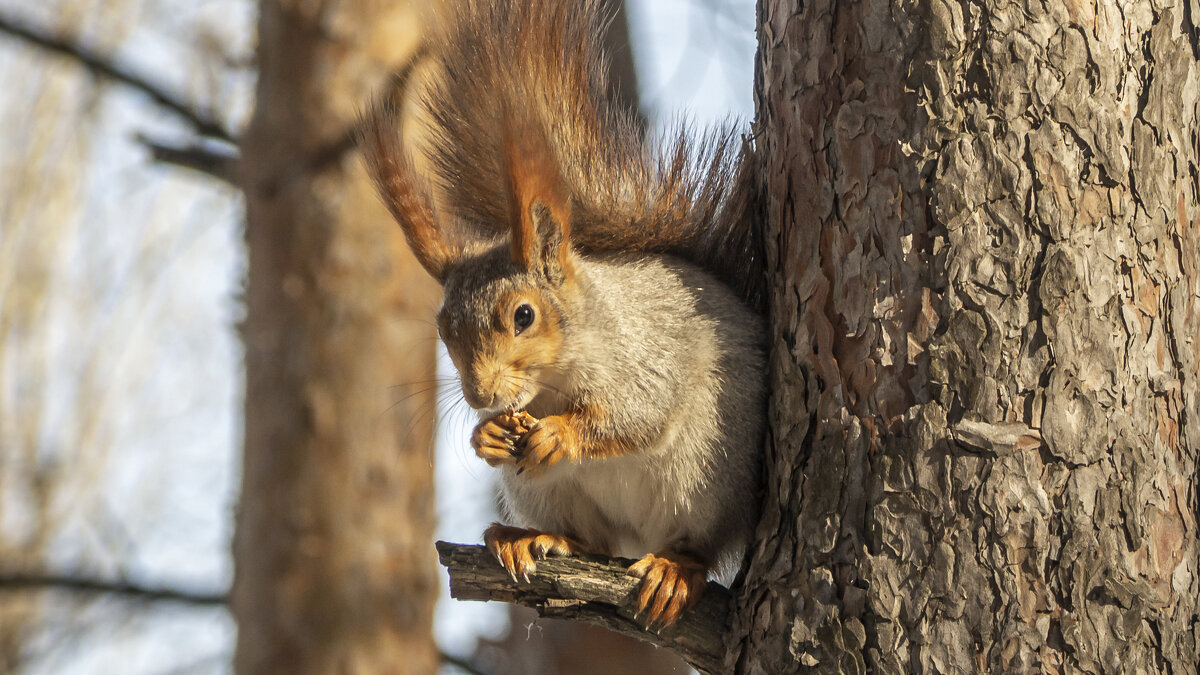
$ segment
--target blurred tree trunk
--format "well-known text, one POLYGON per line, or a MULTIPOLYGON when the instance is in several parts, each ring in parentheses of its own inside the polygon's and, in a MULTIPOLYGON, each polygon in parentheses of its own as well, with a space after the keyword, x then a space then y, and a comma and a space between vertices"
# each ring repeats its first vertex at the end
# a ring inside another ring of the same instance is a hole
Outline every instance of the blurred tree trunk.
POLYGON ((243 484, 235 541, 236 576, 231 604, 239 627, 235 667, 241 673, 431 673, 438 663, 430 627, 436 594, 431 429, 434 413, 435 343, 431 321, 437 289, 411 258, 399 229, 380 205, 347 139, 363 103, 385 86, 392 70, 410 56, 421 33, 414 13, 422 3, 339 0, 317 3, 265 0, 260 5, 258 60, 260 69, 256 109, 243 143, 249 260, 245 334, 247 367, 246 440, 243 484))
POLYGON ((746 584, 736 609, 730 668, 753 673, 820 672, 1196 672, 1200 642, 1200 563, 1197 540, 1197 454, 1200 449, 1200 254, 1198 98, 1200 45, 1195 2, 1160 0, 984 3, 946 0, 901 3, 765 0, 760 5, 760 56, 757 101, 768 197, 767 236, 773 279, 773 388, 767 501, 746 584))

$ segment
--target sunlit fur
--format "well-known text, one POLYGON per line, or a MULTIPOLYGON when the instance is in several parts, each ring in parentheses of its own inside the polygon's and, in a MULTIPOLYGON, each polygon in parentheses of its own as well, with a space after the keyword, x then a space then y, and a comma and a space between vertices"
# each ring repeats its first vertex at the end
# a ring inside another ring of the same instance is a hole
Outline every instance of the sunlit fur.
MULTIPOLYGON (((489 240, 508 236, 513 200, 506 174, 511 153, 505 151, 514 133, 536 135, 552 159, 554 173, 572 207, 571 238, 578 252, 636 251, 672 254, 697 264, 734 289, 734 293, 761 311, 764 301, 760 229, 750 223, 759 189, 751 147, 728 127, 702 133, 682 123, 659 136, 647 132, 638 116, 608 100, 607 59, 601 47, 607 16, 599 0, 460 0, 447 3, 445 30, 431 35, 426 46, 435 76, 431 88, 400 92, 416 99, 429 145, 420 149, 405 147, 398 133, 400 107, 383 97, 363 119, 361 147, 380 192, 422 257, 439 264, 443 250, 459 245, 457 238, 489 240), (408 169, 406 153, 422 154, 427 172, 419 177, 408 169), (436 217, 445 237, 430 238, 425 222, 436 217)), ((397 88, 404 89, 410 78, 398 77, 397 88)))
POLYGON ((537 418, 566 416, 577 422, 578 459, 557 464, 535 478, 518 474, 514 463, 501 468, 504 505, 512 523, 571 536, 593 551, 632 556, 674 548, 692 552, 712 566, 729 566, 750 535, 756 511, 758 462, 764 404, 762 322, 724 286, 698 268, 676 259, 632 254, 572 255, 577 274, 558 286, 514 264, 507 246, 498 246, 451 267, 438 324, 463 381, 464 396, 484 419, 508 406, 526 409, 537 418), (523 301, 535 306, 535 324, 517 337, 512 334, 512 312, 523 301))

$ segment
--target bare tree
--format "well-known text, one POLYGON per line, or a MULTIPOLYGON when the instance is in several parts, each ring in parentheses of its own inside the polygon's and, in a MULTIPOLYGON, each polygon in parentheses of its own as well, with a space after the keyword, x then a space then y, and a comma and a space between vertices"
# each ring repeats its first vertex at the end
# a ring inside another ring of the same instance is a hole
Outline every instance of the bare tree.
POLYGON ((431 440, 436 358, 431 317, 435 287, 411 258, 399 229, 391 226, 349 144, 363 102, 385 90, 393 70, 412 55, 421 33, 416 3, 323 2, 315 5, 266 0, 260 3, 257 100, 254 115, 242 143, 242 178, 246 194, 249 273, 245 332, 247 387, 244 476, 234 549, 237 569, 231 603, 240 628, 235 666, 239 673, 432 672, 438 661, 431 630, 436 578, 430 542, 434 523, 431 440))
MULTIPOLYGON (((182 360, 171 372, 194 383, 195 391, 180 391, 175 378, 161 373, 165 350, 174 358, 219 350, 226 342, 210 335, 203 350, 175 342, 181 322, 170 307, 198 296, 170 283, 178 268, 197 263, 218 227, 195 228, 185 221, 217 192, 175 177, 174 182, 113 136, 124 132, 109 114, 115 101, 135 90, 156 109, 170 110, 159 129, 178 119, 187 127, 207 119, 201 114, 180 115, 184 99, 158 89, 142 73, 119 66, 110 53, 135 42, 137 22, 120 21, 141 8, 136 0, 90 4, 82 0, 64 0, 35 8, 8 4, 0 11, 0 66, 7 91, 0 107, 0 289, 0 672, 18 672, 26 666, 52 670, 59 655, 41 645, 120 630, 134 613, 86 602, 103 590, 135 594, 159 556, 144 556, 133 569, 123 568, 153 524, 130 516, 130 503, 173 516, 190 513, 167 494, 176 476, 160 474, 150 461, 131 469, 158 424, 183 404, 203 416, 222 400, 220 386, 196 392, 212 383, 182 360), (117 476, 159 474, 113 499, 117 476), (122 219, 115 223, 110 210, 119 198, 122 219)), ((191 72, 188 61, 172 74, 185 82, 191 72)), ((226 496, 209 487, 214 498, 226 496)))
MULTIPOLYGON (((742 672, 1195 672, 1200 638, 1200 545, 1197 541, 1198 357, 1195 336, 1200 328, 1200 213, 1198 97, 1200 42, 1191 4, 1179 2, 1073 3, 923 1, 897 4, 781 1, 760 2, 756 140, 762 161, 773 331, 771 431, 764 513, 743 586, 733 597, 731 627, 697 639, 703 617, 651 639, 678 649, 703 669, 742 672), (729 645, 722 667, 707 662, 694 640, 729 645)), ((630 631, 619 578, 604 583, 604 565, 548 571, 519 601, 630 631)), ((460 577, 460 594, 501 596, 490 581, 460 577)))
MULTIPOLYGON (((142 137, 155 158, 246 185, 251 263, 246 338, 250 373, 244 495, 237 546, 239 571, 232 604, 242 623, 238 667, 244 671, 306 668, 430 672, 438 663, 429 621, 434 597, 430 433, 433 411, 433 337, 428 321, 431 285, 422 273, 408 274, 406 249, 376 202, 351 151, 350 132, 358 109, 369 96, 383 89, 392 68, 408 57, 419 34, 411 12, 393 3, 389 9, 362 3, 328 4, 309 13, 284 3, 263 3, 260 41, 261 75, 256 119, 244 136, 154 76, 148 63, 127 63, 71 35, 0 16, 0 31, 81 65, 104 81, 136 90, 192 128, 196 139, 179 144, 142 137)), ((187 594, 176 588, 147 587, 99 576, 34 571, 0 574, 5 594, 38 588, 188 602, 224 603, 222 593, 187 594)))

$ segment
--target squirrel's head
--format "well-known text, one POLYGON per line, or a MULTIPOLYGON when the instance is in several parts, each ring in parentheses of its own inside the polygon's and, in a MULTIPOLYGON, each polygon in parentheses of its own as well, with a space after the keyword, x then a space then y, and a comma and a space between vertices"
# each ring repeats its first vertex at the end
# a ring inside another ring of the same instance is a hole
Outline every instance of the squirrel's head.
POLYGON ((565 219, 541 203, 536 203, 525 218, 531 226, 528 237, 514 236, 511 246, 493 248, 452 265, 444 280, 444 301, 437 318, 439 332, 460 375, 464 396, 472 408, 497 411, 506 407, 523 408, 545 387, 545 381, 559 366, 565 328, 566 308, 575 289, 576 260, 564 235, 565 219))
POLYGON ((461 185, 459 189, 497 198, 494 213, 509 234, 509 247, 495 246, 478 254, 478 246, 465 246, 445 232, 446 214, 438 212, 422 180, 415 175, 398 133, 399 106, 384 101, 362 120, 360 146, 380 194, 401 227, 418 262, 444 287, 444 302, 438 316, 438 329, 460 374, 466 401, 476 409, 523 408, 542 390, 545 372, 558 364, 565 326, 564 302, 574 290, 577 264, 569 244, 571 209, 555 155, 543 126, 524 110, 502 110, 496 119, 501 158, 496 167, 499 191, 480 185, 461 185))

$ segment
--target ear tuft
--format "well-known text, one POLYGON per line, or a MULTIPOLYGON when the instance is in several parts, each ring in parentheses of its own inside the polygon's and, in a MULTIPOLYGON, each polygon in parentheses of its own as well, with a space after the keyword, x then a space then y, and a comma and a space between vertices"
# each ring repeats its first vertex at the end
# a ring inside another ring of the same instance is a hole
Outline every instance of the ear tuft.
POLYGON ((530 218, 537 234, 539 243, 537 263, 544 276, 554 285, 560 285, 573 274, 566 228, 550 208, 541 202, 537 202, 530 208, 530 218))
POLYGON ((528 120, 520 120, 506 113, 503 117, 504 146, 507 174, 512 258, 519 266, 528 271, 539 270, 562 281, 570 273, 569 250, 570 212, 569 200, 555 156, 542 129, 528 120))

